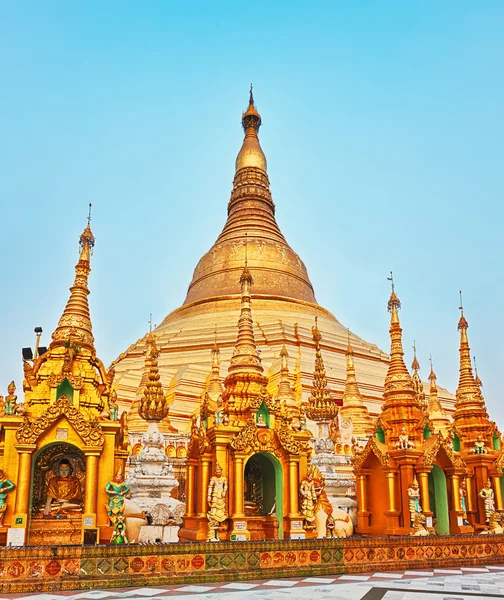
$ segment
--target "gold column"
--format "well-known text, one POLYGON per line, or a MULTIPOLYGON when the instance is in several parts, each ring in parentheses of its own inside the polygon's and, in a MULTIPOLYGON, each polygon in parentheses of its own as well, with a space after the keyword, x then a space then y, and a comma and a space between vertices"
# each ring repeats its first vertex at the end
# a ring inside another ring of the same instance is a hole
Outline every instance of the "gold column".
POLYGON ((386 473, 387 487, 389 506, 389 511, 397 511, 395 502, 396 498, 395 477, 395 473, 390 471, 386 473))
POLYGON ((453 506, 456 511, 461 511, 460 496, 460 488, 459 475, 453 473, 452 478, 452 496, 453 506))
POLYGON ((194 502, 194 475, 195 469, 193 464, 188 464, 187 468, 186 487, 186 495, 187 511, 186 516, 190 517, 194 515, 195 511, 194 502))
POLYGON ((289 485, 290 507, 290 511, 291 515, 297 515, 299 512, 299 491, 298 468, 298 462, 291 458, 289 465, 289 485))
POLYGON ((359 483, 359 487, 358 510, 361 511, 366 511, 367 509, 366 496, 367 498, 366 479, 366 475, 358 475, 359 483))
POLYGON ((98 476, 99 458, 102 448, 84 447, 83 449, 86 459, 85 489, 84 504, 84 514, 89 515, 96 515, 97 508, 98 484, 98 476))
POLYGON ((467 477, 466 479, 467 497, 466 495, 467 501, 467 510, 472 512, 473 510, 473 482, 472 477, 467 477))
MULTIPOLYGON (((22 515, 28 515, 30 503, 30 497, 32 474, 32 452, 36 449, 36 445, 32 444, 20 444, 15 446, 19 454, 19 461, 16 496, 14 513, 22 515)), ((26 527, 26 522, 22 525, 26 527)))
POLYGON ((244 516, 244 483, 243 476, 244 472, 243 465, 243 457, 235 455, 234 462, 234 513, 233 517, 240 517, 244 516))
POLYGON ((421 502, 420 504, 424 513, 427 512, 431 512, 429 493, 428 482, 428 472, 418 472, 417 475, 418 475, 419 483, 421 494, 421 502))
POLYGON ((210 467, 210 458, 203 458, 201 465, 201 477, 200 504, 200 517, 205 517, 207 513, 208 509, 207 495, 208 491, 210 467))
POLYGON ((496 506, 496 510, 501 511, 503 510, 503 504, 502 491, 500 483, 500 477, 498 476, 492 476, 493 481, 493 485, 495 496, 496 506))

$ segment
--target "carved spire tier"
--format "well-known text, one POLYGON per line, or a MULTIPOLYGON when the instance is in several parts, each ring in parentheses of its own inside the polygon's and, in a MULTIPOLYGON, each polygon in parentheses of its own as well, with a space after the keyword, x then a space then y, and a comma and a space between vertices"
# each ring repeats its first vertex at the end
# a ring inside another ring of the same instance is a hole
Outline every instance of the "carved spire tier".
POLYGON ((145 363, 146 382, 141 401, 139 411, 140 416, 147 421, 160 422, 168 416, 168 406, 163 391, 159 371, 157 358, 159 354, 153 334, 149 333, 147 340, 148 348, 145 363))
POLYGON ((414 351, 414 358, 411 367, 413 372, 412 379, 414 388, 416 393, 419 406, 423 409, 425 406, 425 393, 423 383, 420 376, 420 365, 417 358, 416 351, 416 346, 414 343, 413 347, 414 351))
POLYGON ((78 345, 93 350, 94 344, 88 299, 89 292, 88 279, 91 270, 90 259, 95 242, 90 226, 90 216, 87 225, 79 239, 80 251, 80 257, 75 269, 76 273, 74 283, 70 290, 71 294, 57 327, 52 336, 51 348, 67 344, 71 341, 78 345))
POLYGON ((315 325, 312 329, 313 338, 315 345, 315 366, 313 380, 313 386, 306 410, 306 416, 310 419, 318 423, 330 421, 336 417, 338 413, 338 406, 335 400, 331 396, 328 386, 326 373, 320 345, 321 337, 317 319, 315 325))
POLYGON ((472 445, 480 434, 490 446, 490 439, 491 425, 483 396, 473 374, 467 332, 469 326, 461 306, 461 314, 458 324, 458 329, 460 333, 460 346, 459 350, 460 360, 459 381, 456 393, 455 411, 453 415, 453 424, 466 445, 472 445))
POLYGON ((244 140, 236 160, 236 171, 228 209, 228 218, 223 230, 212 248, 199 262, 195 270, 184 305, 196 302, 210 301, 238 293, 236 282, 244 261, 246 238, 248 233, 248 258, 255 277, 255 294, 259 296, 286 298, 316 303, 314 292, 305 267, 298 255, 290 248, 279 228, 275 218, 275 209, 270 190, 265 156, 259 142, 258 134, 262 119, 257 110, 251 92, 248 109, 242 114, 242 123, 245 134, 244 140))
POLYGON ((342 406, 339 411, 342 418, 346 419, 351 418, 353 427, 353 434, 357 438, 366 438, 373 430, 373 422, 368 410, 364 403, 357 383, 356 374, 353 358, 354 354, 349 337, 347 351, 346 355, 347 359, 346 370, 346 381, 342 401, 342 406))
POLYGON ((296 400, 295 394, 292 388, 290 380, 288 364, 288 359, 289 355, 286 347, 284 343, 280 352, 281 362, 280 380, 276 396, 276 400, 279 405, 284 405, 289 418, 294 418, 299 419, 300 414, 300 410, 296 400))

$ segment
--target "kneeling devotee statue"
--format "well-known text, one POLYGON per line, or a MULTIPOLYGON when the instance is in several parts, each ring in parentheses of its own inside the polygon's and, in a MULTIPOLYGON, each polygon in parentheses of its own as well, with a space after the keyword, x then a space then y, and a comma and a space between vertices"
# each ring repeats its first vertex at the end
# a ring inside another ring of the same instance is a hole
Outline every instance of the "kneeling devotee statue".
POLYGON ((75 513, 82 512, 82 505, 83 497, 79 480, 73 474, 73 468, 68 459, 62 459, 58 466, 58 476, 52 477, 49 482, 47 490, 47 498, 44 510, 44 516, 75 513))

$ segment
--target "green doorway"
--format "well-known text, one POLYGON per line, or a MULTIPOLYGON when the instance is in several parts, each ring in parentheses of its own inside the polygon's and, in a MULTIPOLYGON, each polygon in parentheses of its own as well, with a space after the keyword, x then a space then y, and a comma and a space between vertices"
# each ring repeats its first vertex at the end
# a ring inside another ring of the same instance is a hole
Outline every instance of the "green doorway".
POLYGON ((445 472, 438 466, 434 464, 432 471, 428 474, 429 494, 430 506, 435 522, 435 529, 438 534, 443 535, 450 534, 449 523, 448 498, 445 472))
POLYGON ((277 458, 268 453, 262 452, 251 456, 245 465, 245 502, 252 502, 257 506, 261 514, 265 515, 274 514, 279 525, 278 532, 279 539, 283 539, 284 535, 283 512, 283 477, 281 465, 277 458))

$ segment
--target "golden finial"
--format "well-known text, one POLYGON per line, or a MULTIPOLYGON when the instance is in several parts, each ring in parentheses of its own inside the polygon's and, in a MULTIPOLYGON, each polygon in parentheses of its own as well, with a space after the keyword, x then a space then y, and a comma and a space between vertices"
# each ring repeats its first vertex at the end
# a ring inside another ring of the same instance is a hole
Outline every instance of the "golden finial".
POLYGON ((214 335, 214 344, 211 353, 212 357, 212 361, 210 379, 206 391, 210 394, 217 394, 217 396, 221 395, 223 391, 222 383, 220 377, 220 351, 217 342, 217 326, 215 326, 214 335))
POLYGON ((88 301, 89 290, 88 285, 88 279, 90 271, 90 258, 95 242, 90 226, 90 207, 87 225, 79 239, 80 254, 78 263, 75 268, 75 278, 74 283, 70 290, 71 294, 57 327, 52 336, 51 348, 66 345, 70 339, 79 346, 94 350, 94 341, 88 301))
POLYGON ((313 387, 308 402, 306 414, 309 419, 319 422, 330 421, 338 414, 338 407, 329 390, 327 380, 324 363, 320 348, 321 334, 318 328, 318 318, 315 316, 315 324, 312 328, 312 333, 315 346, 315 365, 313 377, 313 387))
POLYGON ((90 227, 91 219, 91 213, 92 205, 93 204, 89 203, 88 220, 88 227, 90 227))
POLYGON ((261 123, 261 117, 255 106, 252 90, 252 87, 250 92, 248 109, 242 114, 242 124, 245 134, 245 138, 241 149, 236 160, 236 172, 243 168, 248 167, 257 168, 265 172, 267 171, 267 165, 266 158, 259 143, 258 134, 261 123))
POLYGON ((468 323, 464 315, 462 296, 462 292, 460 289, 459 293, 460 301, 459 311, 460 309, 461 314, 458 325, 458 330, 463 330, 468 328, 468 323))
POLYGON ((142 418, 148 421, 154 421, 158 422, 166 418, 168 414, 168 405, 162 389, 157 358, 158 360, 159 353, 154 336, 151 331, 147 337, 147 348, 145 360, 145 368, 146 382, 140 404, 139 413, 142 418))
POLYGON ((417 359, 416 348, 416 342, 414 341, 412 347, 414 351, 414 356, 411 368, 412 368, 413 371, 417 371, 421 368, 417 359))
POLYGON ((397 316, 397 309, 401 308, 401 303, 395 292, 395 288, 392 271, 390 271, 390 276, 386 279, 391 282, 391 294, 388 303, 388 310, 397 316))

